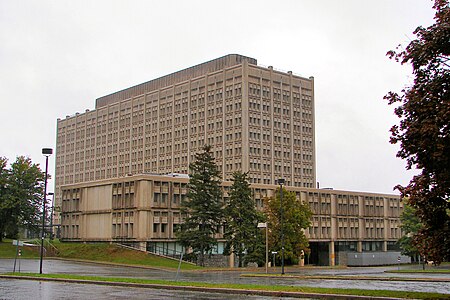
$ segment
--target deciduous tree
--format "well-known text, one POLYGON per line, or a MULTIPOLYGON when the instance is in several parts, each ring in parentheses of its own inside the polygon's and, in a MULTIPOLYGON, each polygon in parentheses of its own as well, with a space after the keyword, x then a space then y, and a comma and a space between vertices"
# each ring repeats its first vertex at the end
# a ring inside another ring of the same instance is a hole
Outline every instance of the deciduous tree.
POLYGON ((190 169, 187 199, 181 203, 181 212, 184 217, 184 221, 181 226, 181 230, 177 233, 177 237, 183 246, 192 248, 193 253, 197 255, 199 265, 204 266, 204 261, 205 254, 210 253, 217 243, 216 234, 220 225, 222 224, 222 199, 223 195, 220 183, 220 174, 211 151, 211 147, 207 145, 203 148, 202 152, 195 154, 195 158, 189 167, 190 169))
MULTIPOLYGON (((302 250, 306 253, 310 244, 303 231, 309 227, 312 214, 310 207, 307 203, 302 203, 296 196, 295 192, 289 192, 283 188, 282 212, 283 214, 283 230, 285 250, 285 256, 286 262, 292 264, 297 262, 302 250)), ((266 214, 268 219, 269 233, 269 243, 272 250, 276 250, 280 254, 282 249, 281 228, 281 212, 280 205, 281 201, 279 188, 276 190, 275 196, 268 199, 268 204, 266 207, 266 214)))
POLYGON ((391 129, 391 143, 401 145, 397 156, 407 161, 407 169, 417 168, 421 174, 415 175, 407 186, 397 186, 403 197, 408 197, 410 205, 414 207, 423 226, 415 236, 414 241, 421 254, 437 263, 450 258, 450 132, 450 63, 449 59, 450 49, 450 12, 448 0, 435 0, 434 7, 436 11, 434 24, 426 28, 418 27, 414 32, 416 39, 412 40, 404 50, 389 51, 387 55, 402 64, 411 64, 413 70, 414 82, 402 90, 400 94, 393 92, 388 93, 385 97, 391 105, 396 105, 395 113, 400 119, 399 125, 394 125, 391 129))
POLYGON ((0 242, 5 234, 7 224, 10 222, 7 209, 7 203, 9 203, 8 183, 9 175, 9 171, 7 168, 7 159, 3 157, 0 157, 0 242))
POLYGON ((420 219, 416 216, 415 209, 409 205, 407 201, 404 201, 404 209, 400 217, 401 223, 401 227, 403 235, 398 242, 402 250, 402 254, 407 255, 412 257, 416 257, 420 254, 413 242, 413 236, 416 235, 423 226, 420 221, 420 219))
POLYGON ((9 237, 16 238, 20 228, 25 228, 31 231, 38 231, 41 215, 41 210, 43 195, 43 187, 45 175, 41 170, 37 164, 32 163, 31 159, 19 155, 14 163, 12 163, 10 169, 7 169, 7 158, 0 158, 0 239, 5 235, 9 237))

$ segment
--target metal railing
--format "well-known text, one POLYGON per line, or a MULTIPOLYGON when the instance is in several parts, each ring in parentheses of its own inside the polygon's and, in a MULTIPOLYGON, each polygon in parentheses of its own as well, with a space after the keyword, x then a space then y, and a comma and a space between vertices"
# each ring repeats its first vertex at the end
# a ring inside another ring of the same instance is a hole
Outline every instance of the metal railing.
POLYGON ((182 251, 179 251, 175 249, 171 249, 167 247, 162 247, 155 244, 149 244, 147 247, 147 251, 155 255, 156 255, 168 258, 179 260, 181 256, 183 261, 188 262, 195 264, 196 262, 196 257, 193 255, 185 254, 184 247, 182 251))

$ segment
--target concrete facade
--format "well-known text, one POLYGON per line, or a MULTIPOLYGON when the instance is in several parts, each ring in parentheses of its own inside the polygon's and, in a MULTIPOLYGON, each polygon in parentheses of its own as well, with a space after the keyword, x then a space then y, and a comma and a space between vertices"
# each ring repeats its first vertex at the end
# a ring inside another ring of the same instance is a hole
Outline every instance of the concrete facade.
POLYGON ((387 265, 404 264, 411 263, 411 257, 401 255, 401 252, 391 251, 393 252, 376 252, 354 253, 347 253, 347 260, 346 265, 351 266, 372 266, 387 265))
MULTIPOLYGON (((60 187, 63 185, 121 177, 132 174, 151 173, 159 174, 176 173, 187 173, 194 154, 206 143, 211 146, 224 180, 229 180, 236 169, 249 173, 250 183, 273 184, 277 178, 285 178, 287 186, 316 187, 314 121, 314 79, 295 75, 291 72, 280 72, 271 67, 258 67, 256 59, 235 54, 231 54, 97 99, 95 110, 76 114, 57 121, 55 197, 56 205, 61 205, 60 187)), ((56 215, 55 225, 60 222, 56 215)))
POLYGON ((312 260, 331 265, 339 263, 344 252, 383 251, 392 250, 394 242, 400 237, 399 217, 402 206, 399 196, 316 189, 314 90, 314 78, 301 76, 258 65, 256 59, 235 54, 231 54, 120 91, 97 99, 95 110, 76 114, 57 121, 55 196, 56 207, 61 207, 61 214, 54 215, 54 224, 61 224, 63 241, 120 241, 151 250, 163 248, 163 252, 182 250, 175 242, 173 231, 182 221, 179 210, 179 202, 185 197, 188 178, 184 176, 162 176, 158 174, 187 174, 189 165, 195 154, 206 144, 210 145, 224 181, 223 185, 226 198, 232 173, 237 170, 248 172, 257 208, 263 209, 265 199, 273 194, 277 178, 284 178, 286 188, 295 192, 301 200, 309 203, 313 212, 312 225, 306 233, 311 242, 312 260))
MULTIPOLYGON (((174 232, 182 221, 179 209, 180 202, 186 197, 188 178, 177 176, 167 176, 142 174, 114 179, 62 186, 62 241, 97 241, 120 242, 155 251, 155 247, 167 247, 167 254, 177 251, 181 251, 181 247, 177 246, 174 232)), ((313 247, 313 261, 331 265, 339 263, 336 258, 339 252, 360 252, 373 251, 386 252, 401 235, 399 215, 402 209, 402 203, 397 196, 379 194, 293 187, 286 187, 287 190, 295 192, 298 198, 309 204, 313 212, 312 225, 305 233, 313 247), (313 246, 319 244, 329 248, 324 250, 313 246)), ((267 198, 273 196, 277 185, 251 184, 256 207, 260 210, 264 209, 267 198)), ((228 196, 228 192, 231 182, 223 182, 224 202, 228 196)), ((222 252, 219 245, 218 253, 222 252)))

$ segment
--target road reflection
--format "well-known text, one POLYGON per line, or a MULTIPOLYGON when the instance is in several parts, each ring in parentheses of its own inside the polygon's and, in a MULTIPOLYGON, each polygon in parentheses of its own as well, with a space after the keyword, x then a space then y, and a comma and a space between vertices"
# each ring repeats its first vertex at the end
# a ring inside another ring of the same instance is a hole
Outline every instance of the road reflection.
MULTIPOLYGON (((386 281, 372 280, 327 280, 307 279, 285 278, 270 278, 240 277, 241 272, 237 271, 209 272, 182 272, 178 277, 178 281, 199 281, 217 283, 231 283, 254 284, 299 286, 328 287, 333 288, 349 288, 396 290, 426 292, 450 293, 450 282, 433 282, 434 278, 446 278, 450 280, 450 274, 419 274, 415 275, 407 274, 398 274, 384 273, 384 271, 396 269, 396 267, 373 267, 371 268, 355 268, 333 269, 316 268, 312 269, 307 268, 301 269, 289 269, 287 273, 293 275, 295 271, 303 275, 328 275, 351 276, 363 275, 366 276, 382 276, 409 277, 413 276, 422 278, 426 277, 430 281, 418 282, 386 281)), ((168 271, 130 267, 126 267, 105 265, 48 259, 44 261, 44 273, 66 273, 84 275, 100 276, 123 277, 131 277, 153 279, 175 280, 176 276, 176 271, 168 271)), ((39 270, 39 260, 21 260, 21 272, 33 272, 37 273, 39 270)), ((14 260, 10 259, 0 259, 0 273, 12 272, 14 260)))
MULTIPOLYGON (((211 299, 215 300, 230 299, 231 296, 234 299, 246 299, 257 300, 262 299, 266 300, 279 299, 275 297, 267 297, 248 295, 234 295, 213 293, 167 290, 155 289, 122 287, 95 285, 90 285, 70 283, 45 282, 22 280, 4 280, 0 279, 0 299, 22 300, 23 299, 44 299, 48 300, 59 299, 94 299, 98 300, 125 299, 197 299, 204 300, 211 299)), ((293 298, 282 298, 285 299, 295 299, 293 298)))

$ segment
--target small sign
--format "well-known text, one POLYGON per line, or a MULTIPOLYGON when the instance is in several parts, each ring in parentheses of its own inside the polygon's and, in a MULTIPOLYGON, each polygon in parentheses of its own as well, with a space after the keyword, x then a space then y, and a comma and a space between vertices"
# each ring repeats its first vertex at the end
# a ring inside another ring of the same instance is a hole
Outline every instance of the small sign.
POLYGON ((12 241, 12 245, 17 246, 23 246, 24 245, 22 241, 14 240, 12 241))
POLYGON ((258 223, 257 227, 260 228, 266 228, 267 227, 267 223, 258 223))
POLYGON ((401 261, 401 257, 399 255, 397 259, 398 261, 399 263, 401 261))

